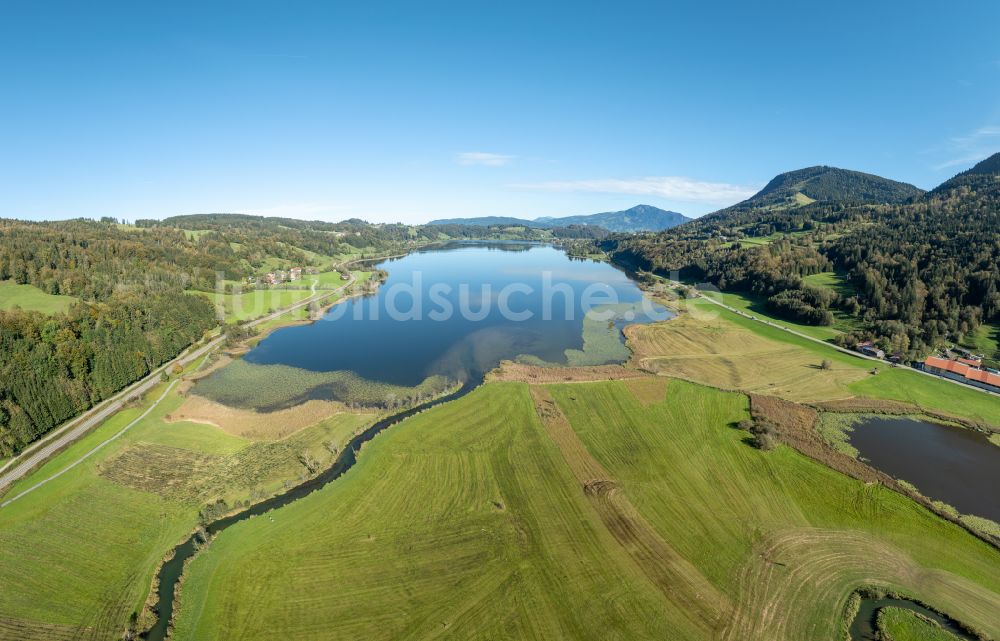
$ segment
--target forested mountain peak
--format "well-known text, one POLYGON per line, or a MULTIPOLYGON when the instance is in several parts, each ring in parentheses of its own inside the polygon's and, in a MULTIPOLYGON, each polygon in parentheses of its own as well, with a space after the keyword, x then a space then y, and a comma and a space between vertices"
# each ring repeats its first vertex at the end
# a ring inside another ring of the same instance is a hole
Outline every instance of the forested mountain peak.
POLYGON ((873 203, 900 203, 922 194, 922 190, 912 185, 857 171, 827 166, 815 166, 778 174, 759 192, 749 199, 732 207, 741 209, 749 207, 775 209, 796 208, 816 201, 829 202, 873 203))
POLYGON ((1000 151, 981 161, 965 173, 968 174, 983 174, 996 175, 1000 174, 1000 151))
POLYGON ((971 168, 958 174, 934 189, 931 193, 938 194, 952 190, 963 186, 972 189, 1000 189, 1000 153, 997 153, 981 161, 971 168))
POLYGON ((986 325, 1000 325, 1000 246, 997 241, 1000 218, 1000 153, 953 178, 924 196, 891 203, 890 199, 919 192, 916 188, 860 173, 818 166, 779 176, 753 198, 682 227, 653 235, 614 237, 602 243, 602 249, 636 267, 663 272, 677 270, 693 280, 710 282, 723 290, 746 292, 764 301, 768 311, 783 318, 808 324, 831 324, 836 314, 848 315, 840 341, 846 346, 863 339, 879 340, 884 350, 917 358, 944 344, 960 342, 986 325), (766 206, 790 193, 818 195, 817 187, 830 188, 840 185, 847 189, 843 195, 799 206, 766 206), (845 286, 842 292, 811 284, 805 279, 821 272, 837 273, 845 286), (881 202, 859 202, 859 197, 880 194, 881 202))

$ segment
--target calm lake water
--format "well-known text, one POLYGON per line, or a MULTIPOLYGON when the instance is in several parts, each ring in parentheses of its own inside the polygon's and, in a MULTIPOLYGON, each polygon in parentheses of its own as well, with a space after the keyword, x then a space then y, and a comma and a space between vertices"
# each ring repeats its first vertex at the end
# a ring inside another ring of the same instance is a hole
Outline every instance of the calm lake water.
POLYGON ((964 514, 971 514, 1000 522, 1000 447, 990 443, 984 435, 972 430, 902 417, 878 417, 866 419, 856 426, 850 437, 850 443, 875 467, 893 476, 910 482, 928 497, 948 503, 964 514))
MULTIPOLYGON (((600 324, 622 346, 621 328, 630 322, 665 320, 672 314, 660 305, 648 305, 648 313, 635 315, 644 296, 625 274, 607 264, 569 259, 562 251, 546 246, 517 243, 485 244, 455 244, 380 263, 391 275, 374 296, 353 299, 332 308, 320 322, 276 331, 243 358, 256 364, 280 364, 318 371, 350 370, 370 380, 413 386, 432 374, 443 374, 465 383, 460 389, 446 396, 381 419, 349 442, 332 467, 283 493, 236 514, 214 521, 205 528, 210 536, 219 533, 238 522, 288 504, 340 477, 355 464, 357 449, 380 432, 423 409, 463 396, 502 359, 531 355, 553 363, 564 363, 567 349, 582 349, 585 313, 617 302, 615 313, 600 324), (441 313, 450 303, 452 314, 441 313)), ((162 565, 158 574, 157 621, 146 637, 151 641, 165 640, 173 612, 175 588, 185 564, 198 550, 197 534, 175 547, 173 557, 162 565)))
MULTIPOLYGON (((352 299, 333 307, 323 319, 313 324, 280 329, 269 336, 243 358, 253 364, 282 364, 315 371, 351 371, 366 379, 410 387, 435 374, 458 381, 478 380, 502 360, 528 354, 551 363, 566 364, 566 349, 582 349, 584 317, 589 310, 610 303, 635 305, 644 300, 641 292, 624 273, 605 263, 570 259, 563 251, 549 246, 521 243, 455 243, 379 263, 390 275, 374 296, 352 299)), ((620 328, 624 323, 650 321, 650 314, 621 312, 603 323, 621 344, 620 328)), ((652 320, 665 320, 671 314, 661 306, 653 305, 652 320)), ((625 360, 622 356, 605 362, 625 360)))

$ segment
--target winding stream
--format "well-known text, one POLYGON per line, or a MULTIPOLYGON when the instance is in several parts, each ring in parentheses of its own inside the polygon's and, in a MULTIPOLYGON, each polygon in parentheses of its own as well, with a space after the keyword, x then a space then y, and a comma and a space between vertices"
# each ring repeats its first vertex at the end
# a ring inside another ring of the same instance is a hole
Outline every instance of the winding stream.
MULTIPOLYGON (((430 318, 394 318, 386 312, 393 295, 383 286, 375 296, 350 300, 332 308, 322 322, 274 331, 244 358, 250 366, 285 365, 307 371, 348 370, 367 380, 398 385, 415 385, 429 376, 440 375, 461 383, 456 391, 382 418, 351 439, 327 469, 277 495, 204 526, 209 541, 234 524, 288 505, 334 482, 355 465, 359 448, 379 433, 420 412, 467 395, 501 359, 528 356, 549 363, 571 363, 586 350, 584 336, 597 337, 597 352, 585 357, 619 363, 628 357, 620 334, 623 325, 657 319, 628 316, 585 328, 584 319, 590 308, 581 297, 586 290, 616 293, 618 303, 634 304, 643 296, 626 274, 606 264, 572 261, 553 247, 461 244, 450 248, 421 251, 377 265, 382 268, 392 263, 387 285, 410 284, 418 294, 444 282, 452 287, 438 302, 459 307, 472 301, 479 310, 487 300, 498 300, 498 292, 480 286, 490 284, 498 288, 515 283, 527 284, 535 293, 518 293, 513 299, 516 308, 536 312, 532 319, 515 322, 494 310, 474 319, 457 315, 441 320, 430 318), (569 289, 573 296, 553 299, 558 318, 543 319, 546 301, 535 294, 547 287, 546 278, 569 289)), ((942 443, 938 426, 923 426, 933 434, 918 433, 914 426, 895 419, 884 419, 859 427, 851 441, 867 456, 878 460, 883 449, 889 462, 875 460, 891 468, 891 460, 912 459, 909 470, 888 470, 912 478, 914 466, 926 466, 929 449, 940 458, 942 449, 955 450, 954 443, 942 443), (900 448, 921 448, 900 458, 900 448)), ((175 592, 187 561, 199 553, 202 535, 195 532, 173 549, 173 555, 159 567, 155 609, 157 621, 142 637, 152 641, 166 640, 175 609, 175 592)), ((850 629, 851 641, 875 641, 875 618, 880 608, 894 606, 911 610, 934 620, 961 639, 973 639, 950 619, 907 599, 864 599, 850 629)), ((978 442, 973 450, 994 457, 1000 449, 980 450, 978 442)), ((947 492, 933 493, 961 504, 947 492)), ((991 515, 979 505, 970 512, 991 515)), ((337 399, 337 390, 319 391, 337 399)), ((404 295, 402 308, 413 309, 404 295)), ((969 437, 961 430, 956 438, 969 437)))
POLYGON ((952 619, 927 608, 911 600, 895 598, 863 598, 858 612, 849 630, 850 641, 878 641, 876 622, 879 610, 885 607, 895 607, 908 610, 924 616, 938 623, 941 627, 957 637, 965 641, 978 641, 978 638, 967 633, 952 619))
MULTIPOLYGON (((644 295, 625 273, 607 264, 569 259, 562 251, 546 246, 518 244, 458 244, 440 249, 418 251, 403 258, 380 262, 379 268, 393 262, 388 280, 373 297, 351 299, 331 308, 319 323, 282 329, 271 334, 243 358, 250 366, 285 365, 312 371, 350 371, 367 380, 411 386, 431 375, 445 375, 462 386, 456 391, 383 418, 349 441, 330 468, 282 493, 204 526, 209 540, 236 523, 292 503, 338 479, 355 464, 358 449, 382 431, 419 412, 464 396, 481 383, 485 374, 505 359, 527 356, 551 363, 571 363, 569 354, 599 362, 623 362, 629 355, 620 331, 625 324, 665 319, 673 315, 658 304, 652 311, 637 313, 644 295), (437 319, 425 308, 420 316, 389 313, 401 290, 404 312, 417 311, 422 295, 437 306, 469 311, 437 319), (588 311, 608 304, 622 305, 622 315, 584 327, 588 311), (502 312, 503 287, 513 292, 508 301, 515 313, 531 312, 530 318, 515 319, 502 312), (588 333, 599 348, 587 353, 584 337, 588 333), (546 287, 555 291, 552 299, 546 299, 546 287)), ((174 548, 172 556, 159 567, 155 610, 158 620, 142 637, 151 641, 166 640, 174 612, 175 592, 186 562, 199 552, 201 536, 196 533, 174 548)), ((324 391, 336 400, 337 389, 324 391)))
MULTIPOLYGON (((407 418, 432 407, 459 398, 474 389, 475 384, 467 383, 461 388, 450 394, 381 419, 361 433, 352 438, 338 456, 333 465, 317 475, 281 493, 237 513, 214 521, 205 527, 205 531, 210 539, 235 524, 254 516, 261 515, 295 501, 308 495, 342 476, 357 462, 357 452, 363 444, 369 441, 379 433, 407 418)), ((199 534, 192 534, 188 539, 174 548, 172 557, 163 563, 157 575, 159 584, 155 609, 157 616, 156 624, 142 637, 151 641, 163 641, 166 637, 173 614, 175 590, 187 560, 194 556, 199 550, 199 534)))

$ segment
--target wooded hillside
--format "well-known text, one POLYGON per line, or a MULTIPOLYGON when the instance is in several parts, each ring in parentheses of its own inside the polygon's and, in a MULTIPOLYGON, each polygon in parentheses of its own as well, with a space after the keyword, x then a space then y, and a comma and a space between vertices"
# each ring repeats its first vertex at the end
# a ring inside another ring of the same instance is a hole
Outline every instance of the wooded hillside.
MULTIPOLYGON (((833 309, 855 317, 861 328, 840 338, 847 345, 861 338, 876 338, 887 351, 918 356, 946 340, 959 341, 984 323, 1000 320, 1000 153, 922 196, 907 198, 905 202, 853 203, 849 199, 871 187, 871 179, 855 187, 847 186, 844 198, 833 201, 818 201, 795 207, 774 208, 767 198, 754 199, 663 233, 616 237, 603 241, 602 248, 636 267, 664 272, 678 270, 684 277, 711 282, 722 290, 748 292, 766 298, 769 312, 800 323, 821 325, 833 323, 833 309), (803 276, 835 271, 845 274, 854 295, 849 296, 804 283, 803 276), (753 206, 755 199, 766 205, 753 206)), ((851 173, 840 174, 836 184, 851 179, 851 173)), ((894 199, 907 194, 902 189, 894 199)))

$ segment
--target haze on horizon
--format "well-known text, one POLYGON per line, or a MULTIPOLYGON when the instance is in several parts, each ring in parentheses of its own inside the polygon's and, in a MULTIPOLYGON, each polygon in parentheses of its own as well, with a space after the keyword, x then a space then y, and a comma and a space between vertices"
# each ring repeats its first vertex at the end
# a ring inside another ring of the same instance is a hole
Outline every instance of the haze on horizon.
POLYGON ((36 219, 111 216, 132 220, 191 213, 232 212, 331 220, 359 217, 375 222, 424 222, 436 218, 497 215, 531 218, 620 210, 642 202, 695 217, 749 197, 777 173, 820 163, 858 170, 930 188, 1000 148, 1000 5, 993 3, 851 2, 833 8, 790 3, 666 6, 662 3, 511 3, 475 6, 459 3, 361 5, 255 2, 225 4, 45 3, 8 2, 0 6, 0 79, 7 99, 0 101, 0 217, 36 219))

